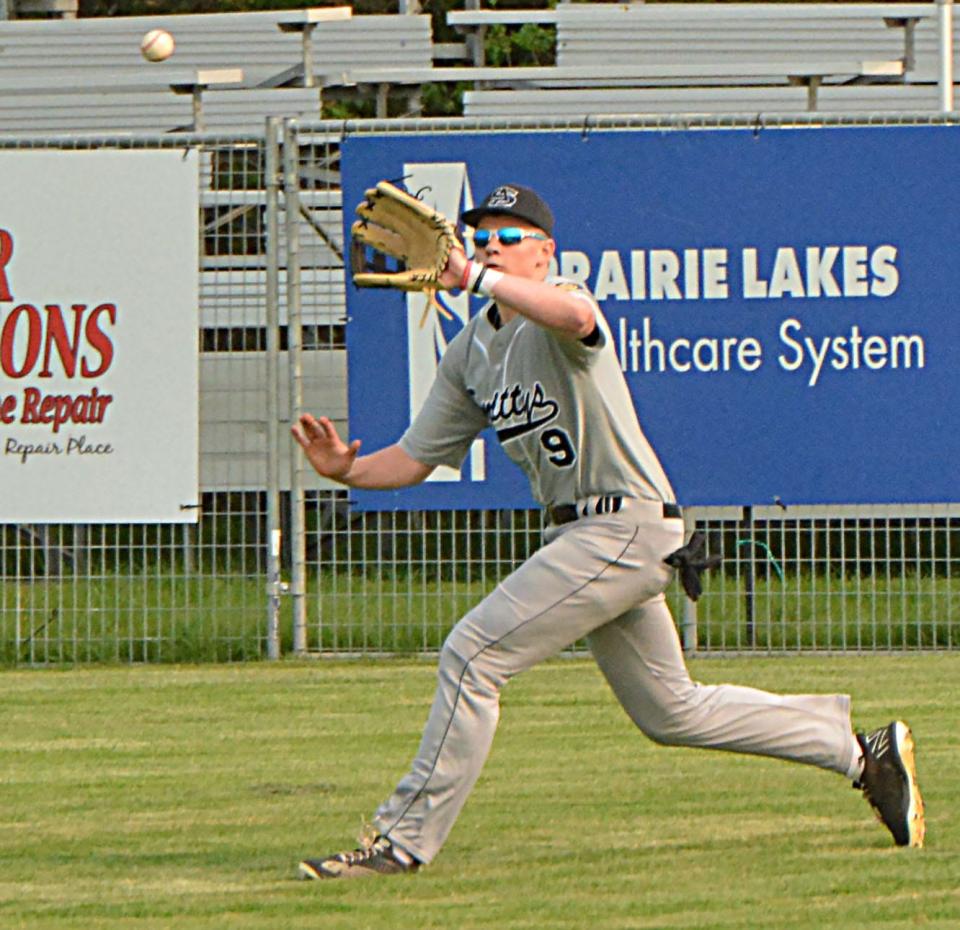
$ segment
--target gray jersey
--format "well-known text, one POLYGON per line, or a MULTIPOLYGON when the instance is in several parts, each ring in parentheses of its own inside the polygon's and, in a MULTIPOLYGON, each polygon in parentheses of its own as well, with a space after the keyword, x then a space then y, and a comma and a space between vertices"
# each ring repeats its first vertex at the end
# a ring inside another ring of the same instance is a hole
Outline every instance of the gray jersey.
POLYGON ((408 455, 425 464, 460 466, 478 432, 491 425, 505 451, 526 473, 535 499, 542 504, 570 503, 597 495, 613 495, 674 501, 673 491, 659 461, 641 429, 615 353, 608 324, 589 292, 564 278, 552 277, 547 282, 576 291, 593 305, 599 325, 594 340, 579 341, 563 337, 518 315, 498 329, 491 320, 492 302, 475 316, 447 347, 427 400, 398 444, 408 455))

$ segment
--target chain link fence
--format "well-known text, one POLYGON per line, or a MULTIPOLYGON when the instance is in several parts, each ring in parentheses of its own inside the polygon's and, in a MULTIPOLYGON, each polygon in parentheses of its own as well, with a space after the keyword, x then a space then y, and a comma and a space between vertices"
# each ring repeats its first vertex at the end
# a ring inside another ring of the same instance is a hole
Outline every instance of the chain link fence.
MULTIPOLYGON (((0 495, 0 661, 4 666, 100 662, 240 661, 290 654, 375 655, 434 651, 456 620, 538 545, 543 524, 540 511, 358 512, 343 489, 317 478, 294 452, 287 427, 301 409, 326 414, 349 435, 343 225, 339 167, 340 143, 350 133, 388 133, 613 130, 628 132, 739 128, 954 124, 950 115, 885 114, 881 116, 730 119, 451 120, 369 121, 304 124, 270 121, 262 134, 41 138, 0 138, 0 149, 194 148, 201 154, 198 339, 200 350, 200 513, 197 523, 185 525, 6 524, 0 495)), ((670 598, 686 648, 705 654, 952 649, 959 634, 952 621, 955 553, 960 552, 960 506, 789 508, 773 506, 687 510, 687 525, 705 530, 710 550, 725 557, 696 606, 673 588, 670 598)))

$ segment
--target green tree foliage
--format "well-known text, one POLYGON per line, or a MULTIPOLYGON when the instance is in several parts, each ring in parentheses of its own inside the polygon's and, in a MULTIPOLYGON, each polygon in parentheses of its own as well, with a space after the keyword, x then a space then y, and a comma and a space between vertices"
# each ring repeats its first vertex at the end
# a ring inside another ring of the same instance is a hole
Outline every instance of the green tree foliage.
POLYGON ((552 65, 555 61, 555 28, 528 23, 516 28, 511 28, 500 24, 489 27, 485 38, 486 64, 497 66, 552 65))

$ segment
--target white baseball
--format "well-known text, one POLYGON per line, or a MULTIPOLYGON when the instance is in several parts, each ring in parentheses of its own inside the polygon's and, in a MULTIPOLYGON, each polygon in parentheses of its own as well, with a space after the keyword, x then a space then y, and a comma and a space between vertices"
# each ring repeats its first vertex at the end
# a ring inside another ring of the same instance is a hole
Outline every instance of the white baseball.
POLYGON ((168 59, 173 53, 175 49, 175 42, 173 36, 167 31, 163 29, 154 29, 147 32, 142 38, 140 48, 142 54, 145 59, 152 62, 159 62, 168 59))

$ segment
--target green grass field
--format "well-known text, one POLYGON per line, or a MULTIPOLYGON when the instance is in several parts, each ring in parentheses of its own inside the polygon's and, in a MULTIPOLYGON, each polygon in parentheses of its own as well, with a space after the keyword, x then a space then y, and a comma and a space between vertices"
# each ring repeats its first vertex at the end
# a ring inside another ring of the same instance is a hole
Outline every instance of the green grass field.
MULTIPOLYGON (((263 658, 266 654, 267 596, 265 578, 244 576, 198 577, 147 575, 8 581, 0 586, 0 667, 101 662, 224 662, 263 658)), ((752 629, 748 626, 742 582, 719 574, 709 579, 706 595, 699 602, 699 648, 720 651, 882 650, 952 648, 960 641, 960 626, 952 620, 960 595, 959 580, 907 575, 895 578, 798 576, 756 580, 752 629)), ((438 649, 452 625, 493 587, 495 579, 436 582, 416 572, 371 576, 327 573, 309 579, 306 603, 309 651, 411 653, 438 649)), ((287 654, 293 647, 290 599, 281 601, 282 650, 287 654)), ((683 617, 682 591, 676 582, 669 592, 674 617, 683 617)))
POLYGON ((778 690, 851 692, 858 726, 874 726, 902 714, 914 726, 928 811, 928 846, 922 851, 896 849, 858 794, 836 775, 776 761, 653 746, 632 728, 590 661, 555 661, 519 677, 504 691, 502 723, 487 767, 443 853, 421 874, 371 882, 307 883, 294 880, 297 858, 352 845, 363 819, 392 787, 414 753, 434 685, 431 662, 335 662, 10 671, 0 674, 0 798, 0 928, 208 929, 383 928, 871 928, 960 927, 960 820, 957 816, 960 716, 955 700, 960 655, 695 660, 692 673, 705 682, 733 681, 778 690))

